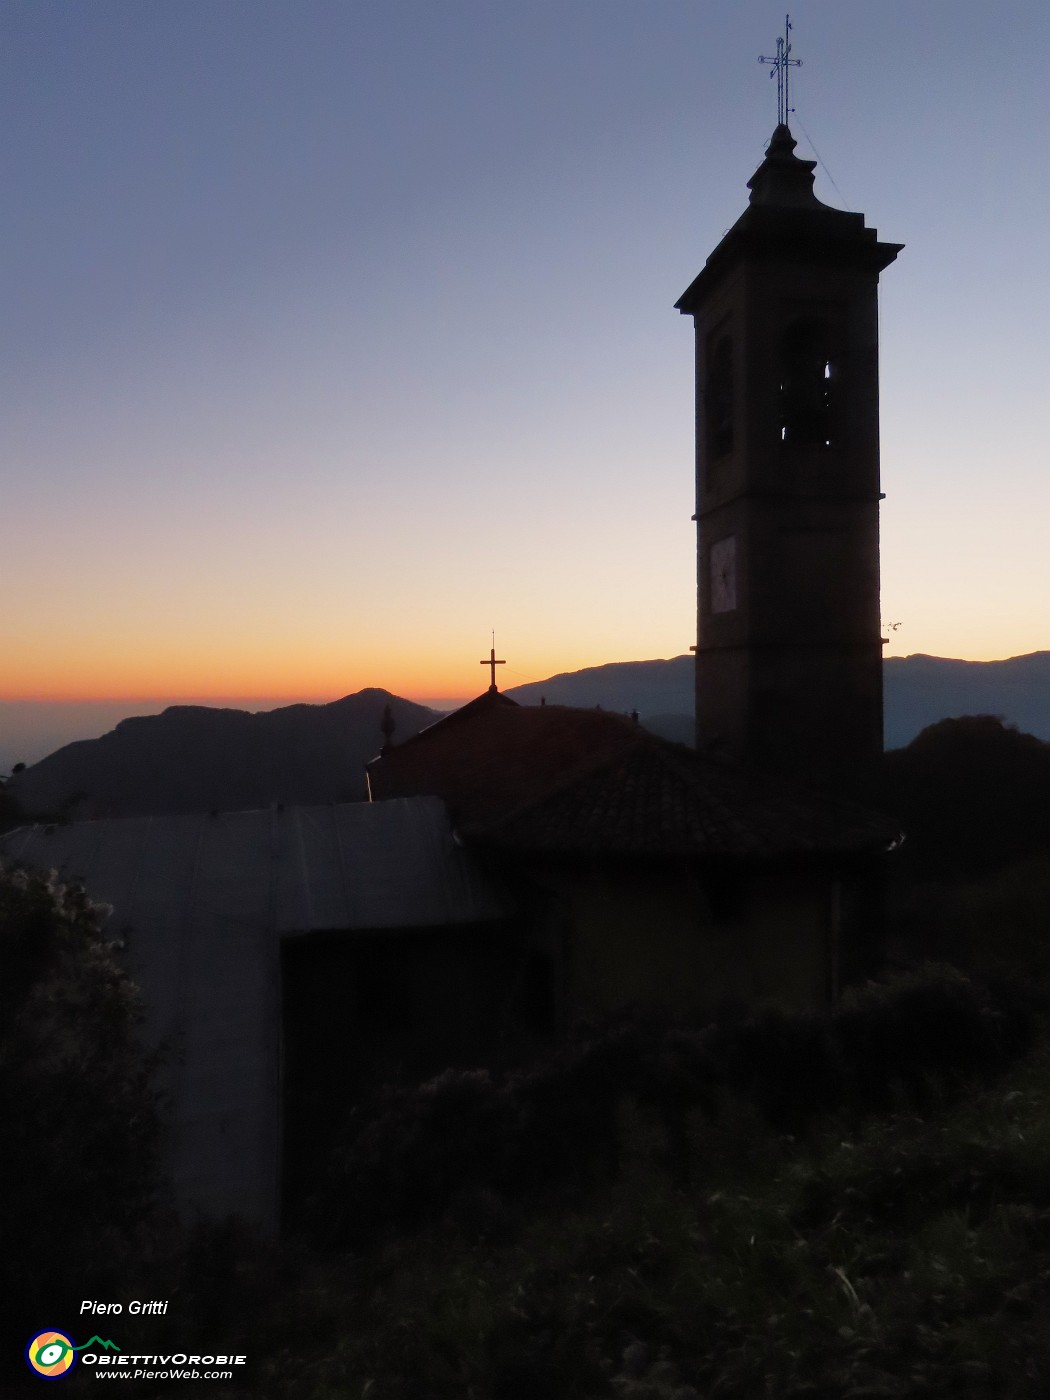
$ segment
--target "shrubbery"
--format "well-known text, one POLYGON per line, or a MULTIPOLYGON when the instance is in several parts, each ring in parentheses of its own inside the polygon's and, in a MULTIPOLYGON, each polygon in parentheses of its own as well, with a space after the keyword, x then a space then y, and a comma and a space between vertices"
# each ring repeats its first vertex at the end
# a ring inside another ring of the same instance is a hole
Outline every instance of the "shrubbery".
POLYGON ((581 1029, 565 1045, 527 1069, 505 1073, 450 1071, 416 1088, 387 1088, 349 1113, 345 1136, 304 1215, 316 1238, 336 1247, 369 1245, 386 1228, 418 1227, 468 1196, 482 1228, 498 1232, 507 1202, 583 1199, 595 1183, 613 1178, 622 1156, 624 1107, 631 1104, 659 1137, 666 1166, 684 1184, 696 1170, 704 1136, 690 1132, 698 1111, 712 1121, 731 1104, 749 1104, 775 1133, 800 1135, 837 1110, 856 1123, 872 1113, 897 1108, 923 1111, 953 1098, 963 1085, 998 1073, 1031 1046, 1040 1007, 1039 997, 1008 986, 983 987, 950 968, 936 968, 857 991, 833 1014, 790 1014, 770 1009, 698 1027, 641 1012, 626 1013, 600 1028, 581 1029))
POLYGON ((0 1158, 0 1209, 4 1223, 0 1253, 0 1296, 14 1301, 26 1327, 39 1326, 57 1296, 121 1297, 126 1290, 128 1265, 158 1205, 160 1128, 153 1079, 156 1063, 137 1041, 140 1012, 137 992, 102 935, 98 913, 82 893, 38 874, 0 872, 0 1118, 5 1146, 0 1158))
POLYGON ((454 1400, 469 1393, 490 1400, 693 1400, 716 1395, 734 1400, 766 1396, 1036 1400, 1050 1389, 1050 1336, 1045 1325, 1050 1267, 1050 1131, 1045 1112, 1050 1056, 1044 1043, 1008 1074, 922 1116, 907 1109, 869 1116, 852 1131, 840 1115, 827 1116, 804 1140, 775 1133, 743 1097, 726 1093, 716 1122, 694 1121, 697 1158, 689 1184, 674 1182, 637 1107, 621 1113, 625 1147, 619 1172, 574 1199, 523 1202, 514 1229, 498 1239, 478 1237, 480 1194, 417 1232, 392 1233, 383 1247, 356 1258, 347 1271, 345 1318, 337 1345, 314 1357, 307 1386, 303 1366, 273 1365, 266 1393, 295 1399, 454 1400))

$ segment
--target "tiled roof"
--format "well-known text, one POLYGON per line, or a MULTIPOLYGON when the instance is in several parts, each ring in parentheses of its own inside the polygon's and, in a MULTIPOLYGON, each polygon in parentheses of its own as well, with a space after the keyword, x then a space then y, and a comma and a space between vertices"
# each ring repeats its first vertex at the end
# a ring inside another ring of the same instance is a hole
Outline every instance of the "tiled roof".
POLYGON ((497 692, 488 692, 401 744, 392 747, 368 767, 370 795, 377 800, 414 795, 431 795, 443 798, 457 822, 489 821, 547 792, 570 775, 592 765, 596 759, 627 751, 638 741, 638 727, 623 716, 604 711, 560 706, 523 707, 497 692))
POLYGON ((660 740, 618 714, 560 706, 521 707, 493 691, 390 751, 369 767, 372 797, 384 798, 423 794, 443 797, 464 837, 483 845, 526 853, 612 857, 709 857, 713 859, 757 859, 844 854, 884 849, 900 837, 896 825, 877 814, 660 740))
POLYGON ((598 760, 586 772, 573 774, 551 791, 488 823, 469 826, 464 833, 483 845, 522 853, 619 857, 686 856, 719 859, 768 859, 870 852, 888 849, 899 837, 899 827, 879 814, 826 796, 805 793, 787 784, 641 734, 629 750, 598 760))

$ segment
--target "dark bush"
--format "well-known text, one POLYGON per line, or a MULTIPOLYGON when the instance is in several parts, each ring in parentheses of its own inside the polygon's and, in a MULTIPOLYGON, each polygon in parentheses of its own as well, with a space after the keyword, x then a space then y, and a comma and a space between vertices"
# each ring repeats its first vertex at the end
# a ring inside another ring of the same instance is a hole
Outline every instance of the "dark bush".
POLYGON ((581 1027, 556 1050, 529 1068, 498 1076, 485 1071, 450 1071, 419 1087, 384 1090, 352 1116, 344 1143, 319 1184, 308 1218, 318 1239, 330 1245, 365 1244, 386 1228, 414 1227, 452 1210, 460 1218, 476 1215, 478 1235, 507 1228, 513 1202, 582 1195, 617 1171, 625 1145, 621 1141, 624 1102, 629 1100, 663 1132, 670 1167, 680 1182, 686 1181, 704 1136, 694 1131, 697 1113, 713 1118, 726 1098, 751 1104, 779 1134, 803 1135, 833 1111, 847 1110, 854 1119, 903 1105, 922 1114, 973 1080, 998 1072, 1030 1046, 1039 1012, 1038 998, 1008 984, 984 988, 951 968, 927 968, 891 983, 863 988, 834 1014, 792 1014, 772 1008, 709 1025, 689 1025, 650 1013, 625 1012, 600 1027, 581 1027))
POLYGON ((0 1121, 4 1126, 4 1150, 0 1157, 0 1210, 3 1214, 3 1246, 0 1250, 0 1294, 14 1301, 26 1327, 35 1325, 64 1296, 122 1297, 158 1204, 161 1186, 159 1166, 160 1131, 153 1077, 158 1057, 145 1053, 138 1040, 140 1013, 138 994, 102 935, 99 915, 80 890, 63 887, 38 874, 0 873, 0 955, 4 968, 0 1001, 0 1121))

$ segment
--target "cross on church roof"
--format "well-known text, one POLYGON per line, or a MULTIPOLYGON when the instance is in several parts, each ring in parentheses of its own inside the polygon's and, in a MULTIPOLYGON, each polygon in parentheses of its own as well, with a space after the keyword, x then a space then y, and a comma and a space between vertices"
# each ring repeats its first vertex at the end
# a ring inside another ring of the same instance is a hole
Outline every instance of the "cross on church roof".
POLYGON ((493 643, 489 660, 482 660, 479 664, 490 667, 490 673, 491 679, 489 688, 490 692, 495 692, 497 689, 495 681, 495 667, 498 665, 506 664, 505 660, 497 660, 494 647, 494 633, 493 635, 493 643))
POLYGON ((788 125, 788 117, 794 109, 789 106, 789 70, 791 66, 801 66, 802 61, 790 57, 791 52, 790 33, 792 29, 789 15, 785 15, 785 35, 776 39, 776 57, 759 56, 758 62, 771 65, 770 78, 777 76, 778 125, 788 125))

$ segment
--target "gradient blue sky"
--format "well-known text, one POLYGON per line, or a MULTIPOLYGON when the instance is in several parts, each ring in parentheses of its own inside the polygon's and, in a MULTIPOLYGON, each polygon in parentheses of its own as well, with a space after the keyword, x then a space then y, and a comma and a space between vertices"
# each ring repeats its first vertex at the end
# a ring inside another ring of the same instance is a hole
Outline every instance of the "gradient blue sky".
MULTIPOLYGON (((783 30, 782 4, 689 0, 85 0, 0 2, 3 275, 0 699, 331 698, 374 684, 420 699, 475 694, 493 626, 509 684, 605 661, 682 654, 695 639, 691 333, 672 305, 746 203, 746 187, 775 123, 775 88, 756 60, 783 30)), ((826 202, 864 211, 882 237, 908 246, 882 280, 883 610, 897 652, 991 659, 1050 646, 1049 489, 1043 422, 1049 377, 1047 9, 1031 0, 993 6, 935 0, 802 0, 793 9, 795 133, 802 156, 820 155, 816 190, 826 202)))

